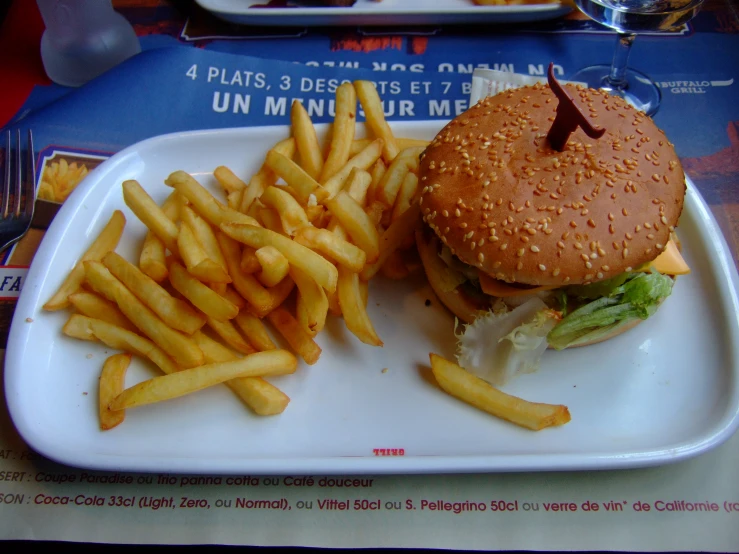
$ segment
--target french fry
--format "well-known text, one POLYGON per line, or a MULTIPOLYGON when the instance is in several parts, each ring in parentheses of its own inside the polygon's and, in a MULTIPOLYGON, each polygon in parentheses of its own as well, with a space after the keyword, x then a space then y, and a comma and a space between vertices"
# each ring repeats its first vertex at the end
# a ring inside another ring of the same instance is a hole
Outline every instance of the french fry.
POLYGON ((262 268, 260 263, 256 256, 256 249, 248 246, 244 245, 241 254, 240 267, 244 273, 251 274, 259 272, 262 268))
POLYGON ((151 341, 135 333, 102 320, 92 318, 78 314, 72 314, 63 327, 62 333, 72 338, 91 341, 98 341, 111 348, 133 353, 149 360, 157 366, 166 374, 177 372, 181 369, 165 352, 151 341))
POLYGON ((356 105, 357 101, 356 92, 351 83, 343 83, 337 89, 335 95, 335 114, 328 154, 319 179, 322 184, 327 181, 348 161, 355 132, 356 122, 356 105))
POLYGON ((241 200, 244 193, 244 191, 234 191, 227 194, 227 207, 233 210, 238 210, 241 204, 241 200))
POLYGON ((396 198, 407 173, 410 171, 416 171, 419 164, 418 156, 410 155, 399 156, 392 162, 375 190, 375 199, 382 201, 388 209, 393 206, 396 198))
POLYGON ((307 218, 310 223, 317 226, 316 224, 320 219, 325 210, 324 206, 318 205, 308 205, 304 207, 304 209, 307 218))
POLYGON ((316 251, 329 257, 344 266, 355 272, 361 271, 365 264, 367 257, 364 251, 360 248, 351 243, 344 240, 331 231, 324 229, 317 229, 313 227, 306 227, 301 229, 295 237, 295 241, 316 251))
MULTIPOLYGON (((402 137, 396 137, 397 144, 400 151, 412 147, 421 146, 425 148, 429 145, 430 141, 423 139, 418 139, 402 137)), ((367 146, 373 139, 369 138, 364 138, 360 139, 355 139, 352 143, 350 154, 353 156, 367 146)))
POLYGON ((406 174, 406 175, 402 183, 394 204, 392 214, 391 221, 395 221, 404 212, 409 208, 418 188, 418 178, 414 173, 410 172, 406 174))
POLYGON ((373 222, 361 206, 343 190, 325 204, 333 216, 337 219, 356 245, 366 253, 366 263, 373 263, 379 257, 379 234, 373 222))
POLYGON ((125 377, 131 358, 131 354, 117 354, 108 357, 104 363, 99 379, 98 391, 99 419, 101 430, 109 430, 121 424, 125 418, 125 413, 123 410, 115 411, 110 410, 108 406, 113 399, 125 389, 125 377))
MULTIPOLYGON (((233 391, 258 415, 276 415, 282 413, 286 408, 290 400, 288 396, 273 385, 259 377, 243 377, 230 380, 225 383, 233 391)), ((226 347, 201 332, 197 332, 193 336, 199 346, 204 353, 207 363, 225 362, 238 359, 238 356, 226 347)))
POLYGON ((133 325, 119 309, 116 304, 94 293, 82 290, 69 296, 70 303, 77 311, 86 316, 96 319, 102 320, 132 332, 137 332, 137 328, 133 325))
POLYGON ((106 253, 116 248, 122 234, 126 221, 125 217, 121 211, 116 210, 100 233, 73 268, 54 295, 44 304, 43 310, 52 311, 63 309, 69 306, 69 296, 79 290, 85 279, 84 261, 100 261, 106 253))
POLYGON ((241 256, 239 249, 239 243, 224 232, 218 232, 216 236, 219 242, 227 264, 229 274, 232 279, 232 284, 236 291, 249 303, 249 308, 259 317, 264 317, 272 307, 273 297, 259 282, 255 277, 242 271, 240 266, 241 256))
POLYGON ((383 342, 378 336, 367 313, 360 290, 358 274, 350 271, 347 267, 339 266, 338 294, 339 302, 347 328, 364 343, 374 346, 383 346, 383 342))
POLYGON ((309 335, 314 336, 324 328, 329 306, 328 298, 323 288, 316 283, 311 277, 302 271, 294 267, 290 269, 290 274, 296 284, 299 293, 297 298, 296 309, 296 316, 301 325, 309 335))
POLYGON ((383 143, 381 139, 376 139, 358 154, 351 158, 330 178, 324 183, 323 188, 326 194, 324 198, 318 198, 318 202, 325 202, 326 197, 331 198, 342 189, 351 172, 356 168, 367 170, 379 159, 382 154, 382 147, 383 143))
POLYGON ((366 124, 376 138, 382 138, 384 142, 383 153, 383 158, 386 163, 390 163, 397 155, 399 150, 395 137, 385 118, 382 102, 375 86, 371 81, 358 80, 353 83, 360 103, 365 113, 366 124))
POLYGON ((277 212, 282 223, 282 228, 288 235, 293 236, 298 229, 310 225, 306 212, 296 199, 287 192, 277 187, 273 186, 266 189, 260 198, 260 200, 264 205, 273 209, 277 212))
POLYGON ((416 201, 400 216, 396 219, 380 237, 380 249, 379 256, 375 262, 365 267, 360 274, 361 279, 367 281, 377 273, 392 253, 400 247, 408 236, 412 234, 418 225, 420 220, 420 205, 416 201))
POLYGON ((205 315, 214 319, 223 321, 232 319, 239 313, 239 308, 226 298, 213 290, 194 277, 179 263, 173 262, 170 266, 169 278, 173 287, 205 315))
POLYGON ((235 323, 252 346, 259 351, 271 350, 276 348, 275 345, 261 320, 252 314, 246 311, 241 311, 234 319, 235 323))
POLYGON ((247 185, 239 177, 235 175, 231 169, 225 166, 218 166, 213 173, 214 176, 221 186, 225 189, 227 193, 240 192, 244 190, 247 185))
POLYGON ((142 302, 150 309, 168 326, 189 335, 202 327, 205 323, 205 319, 186 302, 173 297, 162 287, 135 266, 114 252, 108 252, 102 261, 106 268, 142 302))
POLYGON ((257 219, 264 228, 268 229, 284 236, 289 236, 283 227, 280 216, 276 210, 269 208, 260 208, 257 219))
POLYGON ((139 265, 141 271, 155 281, 159 283, 163 281, 167 278, 167 269, 165 259, 166 258, 165 251, 166 247, 161 239, 151 231, 148 231, 143 244, 140 256, 139 265))
POLYGON ((209 258, 205 250, 197 239, 192 229, 188 225, 184 224, 180 227, 177 243, 180 254, 189 272, 199 279, 205 282, 215 282, 230 283, 232 279, 227 271, 215 261, 209 258))
POLYGON ((180 365, 187 368, 203 364, 203 354, 192 341, 185 335, 169 327, 158 318, 155 313, 151 310, 123 285, 101 262, 87 260, 84 264, 87 281, 94 290, 115 303, 128 319, 144 334, 168 354, 180 365))
POLYGON ((314 195, 320 202, 329 195, 318 182, 307 173, 297 164, 285 156, 273 150, 268 152, 265 162, 265 164, 287 183, 298 196, 298 198, 303 204, 307 204, 311 195, 314 195))
POLYGON ((201 217, 189 206, 186 206, 181 209, 181 220, 187 225, 197 238, 197 240, 205 252, 208 258, 212 260, 222 267, 225 273, 226 267, 224 258, 212 227, 206 220, 201 217))
MULTIPOLYGON (((252 177, 242 197, 240 206, 238 211, 247 214, 256 199, 260 197, 263 192, 267 187, 275 184, 278 178, 270 168, 263 164, 259 171, 252 177)), ((293 136, 276 143, 271 149, 291 159, 294 155, 296 150, 296 142, 293 136)))
POLYGON ((166 247, 174 254, 178 253, 177 244, 178 228, 174 222, 168 218, 160 207, 141 186, 136 180, 127 180, 122 183, 124 201, 142 223, 151 231, 161 239, 166 247))
POLYGON ((342 316, 341 306, 340 305, 338 295, 338 289, 333 293, 327 293, 327 298, 329 305, 329 313, 335 316, 340 317, 342 316))
POLYGON ((270 303, 268 309, 270 311, 284 302, 295 287, 295 283, 289 275, 276 285, 266 289, 270 299, 270 303))
POLYGON ((221 321, 208 317, 208 326, 226 342, 230 347, 239 352, 245 354, 249 354, 255 352, 255 350, 241 335, 230 320, 221 321))
MULTIPOLYGON (((167 278, 166 247, 163 241, 153 231, 149 230, 145 238, 139 258, 139 267, 144 273, 159 283, 163 282, 167 278)), ((168 197, 162 205, 161 209, 165 216, 175 223, 179 220, 180 206, 183 205, 183 198, 174 190, 168 197)))
POLYGON ((267 318, 270 322, 285 339, 289 344, 307 364, 312 365, 318 361, 321 353, 321 349, 288 310, 281 306, 279 306, 270 313, 267 318))
POLYGON ((160 376, 144 381, 125 390, 110 403, 110 410, 121 410, 163 401, 179 397, 240 377, 250 377, 270 375, 281 375, 294 373, 297 367, 297 360, 291 353, 284 350, 274 350, 266 352, 257 352, 236 360, 209 364, 168 375, 160 376))
POLYGON ((266 188, 275 184, 277 177, 272 170, 264 165, 257 173, 252 176, 247 187, 243 193, 238 211, 245 214, 249 213, 250 208, 254 205, 254 201, 259 198, 266 188))
POLYGON ((387 167, 381 159, 371 166, 370 173, 372 179, 366 195, 365 204, 370 205, 375 199, 376 191, 379 184, 387 170, 387 167))
POLYGON ((225 222, 256 223, 252 218, 236 210, 231 209, 218 202, 213 195, 188 173, 179 170, 170 174, 165 181, 165 184, 172 187, 189 201, 200 216, 216 227, 225 222))
POLYGON ((371 174, 365 170, 358 168, 354 168, 350 174, 346 182, 343 190, 359 204, 363 206, 365 203, 368 191, 372 178, 371 174))
POLYGON ((372 201, 365 210, 370 220, 375 227, 379 228, 384 215, 386 211, 386 208, 383 202, 377 201, 372 201))
POLYGON ((358 283, 359 292, 362 302, 363 306, 366 308, 368 304, 369 286, 368 282, 360 280, 359 278, 358 283))
POLYGON ((338 277, 338 272, 333 264, 308 248, 279 234, 263 228, 249 225, 228 223, 220 226, 224 233, 234 239, 254 248, 259 248, 269 245, 275 246, 287 259, 290 265, 302 270, 310 275, 316 282, 329 291, 335 290, 338 277))
POLYGON ((256 276, 262 284, 267 287, 272 287, 276 285, 287 276, 289 268, 289 263, 283 254, 274 247, 269 245, 255 250, 255 255, 259 262, 262 270, 256 276))
POLYGON ((208 283, 209 289, 210 287, 213 291, 222 296, 225 296, 227 292, 228 288, 228 284, 224 283, 217 283, 210 282, 212 283, 208 283))
POLYGON ((319 179, 323 165, 323 158, 316 132, 310 117, 303 105, 299 100, 294 100, 291 109, 291 123, 298 153, 300 157, 302 167, 313 179, 319 179))
POLYGON ((438 383, 445 392, 479 409, 520 426, 533 430, 540 430, 547 427, 563 425, 572 420, 567 406, 530 402, 505 393, 453 363, 431 352, 430 357, 432 371, 438 383))
MULTIPOLYGON (((230 285, 227 285, 225 291, 221 296, 237 307, 239 311, 246 307, 246 302, 242 296, 230 285)), ((212 290, 216 290, 215 288, 212 290)))

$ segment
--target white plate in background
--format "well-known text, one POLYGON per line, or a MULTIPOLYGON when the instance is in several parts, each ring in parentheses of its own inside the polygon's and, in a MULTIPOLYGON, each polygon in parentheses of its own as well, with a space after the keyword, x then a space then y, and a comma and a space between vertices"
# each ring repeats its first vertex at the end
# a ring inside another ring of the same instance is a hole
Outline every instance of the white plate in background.
MULTIPOLYGON (((107 433, 98 430, 96 387, 100 368, 110 350, 98 344, 66 338, 59 332, 69 313, 45 313, 41 308, 116 208, 124 211, 128 221, 118 252, 134 261, 146 230, 123 203, 120 184, 124 179, 137 179, 158 202, 170 192, 162 180, 177 168, 193 173, 203 184, 217 190, 210 172, 223 164, 245 177, 258 169, 268 146, 289 135, 287 126, 189 132, 156 137, 127 148, 95 169, 63 205, 35 256, 15 312, 5 362, 6 396, 13 421, 28 444, 45 456, 73 466, 120 471, 259 474, 420 473, 598 469, 657 465, 692 457, 724 442, 735 430, 739 421, 739 388, 737 271, 724 239, 708 208, 690 182, 679 232, 692 274, 678 278, 672 295, 650 319, 616 339, 585 348, 545 353, 540 371, 520 377, 503 389, 530 400, 567 404, 573 420, 565 426, 532 432, 496 419, 444 394, 428 380, 428 352, 454 356, 453 320, 433 296, 422 274, 406 281, 373 280, 368 309, 385 348, 365 346, 346 330, 342 320, 332 317, 317 340, 324 352, 316 366, 301 364, 297 374, 269 379, 292 398, 284 414, 267 418, 256 417, 225 387, 219 386, 164 403, 128 410, 124 424, 107 433), (378 457, 381 448, 395 455, 378 457)), ((397 136, 432 138, 442 126, 443 121, 394 123, 397 136)), ((151 369, 134 361, 127 376, 127 386, 154 375, 151 369)))
POLYGON ((196 0, 197 4, 220 18, 233 23, 253 25, 286 26, 380 25, 384 26, 453 24, 472 23, 511 23, 535 21, 556 18, 569 13, 572 8, 560 3, 505 5, 476 5, 470 0, 359 0, 352 7, 319 7, 255 8, 251 6, 267 4, 267 0, 196 0))

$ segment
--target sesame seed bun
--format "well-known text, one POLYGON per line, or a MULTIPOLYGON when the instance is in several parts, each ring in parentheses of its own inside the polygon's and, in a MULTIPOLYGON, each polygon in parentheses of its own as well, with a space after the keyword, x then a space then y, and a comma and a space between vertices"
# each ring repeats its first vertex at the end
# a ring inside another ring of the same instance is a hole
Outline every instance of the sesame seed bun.
POLYGON ((607 279, 655 259, 663 251, 682 212, 685 192, 684 171, 672 145, 649 117, 638 111, 618 97, 596 90, 564 85, 594 125, 605 128, 605 134, 599 139, 588 138, 579 127, 570 137, 562 153, 553 149, 545 138, 556 114, 558 100, 546 84, 507 91, 487 98, 447 124, 423 153, 419 168, 423 220, 460 260, 501 281, 531 285, 552 285, 585 284, 607 279))

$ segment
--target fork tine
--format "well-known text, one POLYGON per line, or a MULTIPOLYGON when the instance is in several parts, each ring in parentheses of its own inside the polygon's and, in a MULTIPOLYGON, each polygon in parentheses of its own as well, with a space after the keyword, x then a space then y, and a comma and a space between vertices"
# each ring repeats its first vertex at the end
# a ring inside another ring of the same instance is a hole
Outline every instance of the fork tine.
POLYGON ((35 155, 32 132, 29 128, 28 133, 28 141, 27 162, 26 166, 27 170, 27 174, 24 184, 23 196, 25 200, 24 211, 24 216, 29 218, 33 216, 36 197, 36 180, 35 155))
POLYGON ((14 200, 13 213, 16 218, 20 216, 21 198, 22 198, 23 174, 22 151, 21 134, 20 129, 17 129, 16 134, 15 168, 15 180, 12 191, 14 200))
POLYGON ((9 129, 6 132, 4 164, 5 170, 2 193, 2 210, 0 213, 0 218, 6 218, 8 214, 10 191, 11 169, 11 133, 9 129))

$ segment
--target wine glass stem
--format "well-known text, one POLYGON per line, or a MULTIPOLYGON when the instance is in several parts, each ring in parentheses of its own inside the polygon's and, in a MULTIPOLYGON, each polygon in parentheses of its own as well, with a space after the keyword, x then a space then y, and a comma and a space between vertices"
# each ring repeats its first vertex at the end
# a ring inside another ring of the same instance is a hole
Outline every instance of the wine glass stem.
POLYGON ((609 85, 615 89, 622 90, 626 89, 628 85, 626 77, 626 71, 629 56, 633 42, 636 37, 635 33, 619 33, 610 71, 607 81, 609 85))

